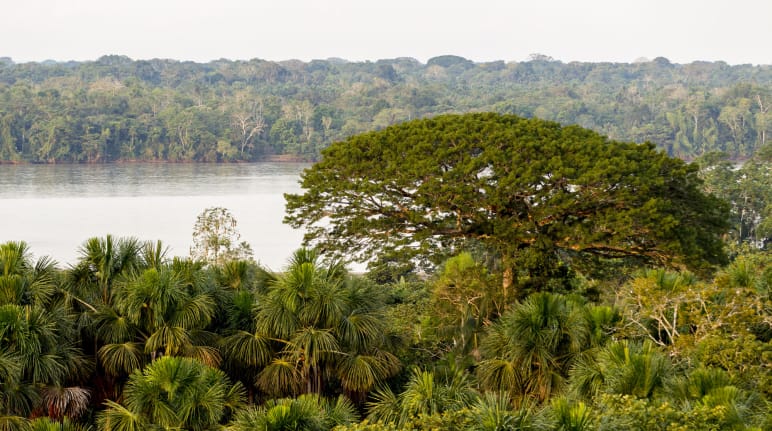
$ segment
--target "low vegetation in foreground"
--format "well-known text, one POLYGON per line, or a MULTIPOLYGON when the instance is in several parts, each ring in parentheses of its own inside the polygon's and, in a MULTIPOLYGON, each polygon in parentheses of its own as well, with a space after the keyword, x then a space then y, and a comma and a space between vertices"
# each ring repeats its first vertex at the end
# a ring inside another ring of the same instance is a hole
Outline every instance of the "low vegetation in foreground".
POLYGON ((0 243, 0 430, 390 430, 772 430, 772 257, 767 246, 768 154, 760 152, 744 167, 741 182, 719 156, 691 166, 654 150, 652 146, 615 143, 585 130, 510 116, 478 114, 418 121, 335 144, 303 175, 304 195, 288 196, 288 222, 308 227, 310 248, 297 249, 280 272, 270 272, 256 263, 226 208, 207 208, 196 222, 191 258, 168 257, 163 244, 109 236, 85 240, 76 263, 63 269, 47 256, 34 261, 25 242, 0 243), (371 261, 366 274, 349 274, 340 258, 348 253, 371 261))

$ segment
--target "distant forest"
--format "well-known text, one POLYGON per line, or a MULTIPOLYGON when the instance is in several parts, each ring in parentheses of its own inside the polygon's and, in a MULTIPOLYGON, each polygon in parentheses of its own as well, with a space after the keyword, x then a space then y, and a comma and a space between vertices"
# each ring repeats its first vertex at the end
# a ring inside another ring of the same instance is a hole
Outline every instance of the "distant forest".
POLYGON ((721 62, 697 62, 679 65, 662 58, 637 63, 565 63, 535 54, 529 61, 476 63, 458 56, 437 56, 424 64, 410 57, 368 62, 350 62, 339 59, 275 62, 256 59, 245 61, 217 60, 205 64, 158 59, 136 61, 124 56, 105 56, 90 62, 14 63, 10 58, 0 58, 0 161, 44 163, 73 162, 101 163, 133 160, 194 161, 211 162, 254 161, 280 157, 313 160, 329 144, 355 134, 412 119, 447 113, 490 111, 534 117, 590 128, 615 140, 654 143, 672 155, 690 160, 711 151, 723 151, 733 159, 744 159, 765 143, 772 128, 772 66, 731 65, 721 62))

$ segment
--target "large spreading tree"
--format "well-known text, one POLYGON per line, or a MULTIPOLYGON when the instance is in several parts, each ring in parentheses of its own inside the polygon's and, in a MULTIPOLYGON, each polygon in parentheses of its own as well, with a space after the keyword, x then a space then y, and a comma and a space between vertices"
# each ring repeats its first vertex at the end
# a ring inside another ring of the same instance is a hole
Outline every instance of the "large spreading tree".
POLYGON ((728 205, 701 192, 697 168, 655 149, 655 145, 617 142, 577 126, 562 126, 554 122, 488 113, 462 115, 447 115, 404 123, 337 142, 323 151, 323 159, 302 173, 303 194, 287 194, 287 224, 307 229, 306 242, 360 262, 376 257, 391 259, 419 259, 444 257, 472 244, 498 255, 507 285, 508 275, 543 273, 599 258, 622 259, 692 268, 706 263, 720 263, 724 258, 720 236, 727 229, 728 205))

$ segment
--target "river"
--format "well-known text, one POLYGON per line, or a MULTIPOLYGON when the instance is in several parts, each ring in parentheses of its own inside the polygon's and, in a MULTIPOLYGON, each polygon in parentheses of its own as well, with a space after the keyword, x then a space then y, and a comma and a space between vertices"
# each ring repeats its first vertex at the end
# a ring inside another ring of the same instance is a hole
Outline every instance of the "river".
POLYGON ((302 233, 283 224, 284 206, 283 192, 297 193, 301 191, 298 182, 301 171, 309 165, 296 163, 208 164, 139 164, 82 165, 0 165, 0 242, 23 240, 28 243, 34 256, 48 255, 64 267, 77 261, 80 245, 90 237, 111 234, 115 236, 134 236, 142 240, 161 240, 169 247, 171 256, 187 256, 192 242, 192 230, 198 214, 208 207, 218 206, 228 208, 237 220, 241 238, 252 245, 256 260, 271 269, 280 271, 294 249, 301 245, 302 233))

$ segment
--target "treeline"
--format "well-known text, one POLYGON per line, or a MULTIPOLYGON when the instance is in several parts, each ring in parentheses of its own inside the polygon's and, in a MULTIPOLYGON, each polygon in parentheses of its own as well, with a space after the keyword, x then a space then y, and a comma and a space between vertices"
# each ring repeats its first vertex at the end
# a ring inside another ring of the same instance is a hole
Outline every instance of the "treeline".
POLYGON ((277 154, 313 160, 330 143, 367 130, 379 129, 406 120, 448 113, 490 111, 542 118, 593 129, 616 140, 655 143, 672 155, 690 159, 712 151, 723 151, 735 160, 747 157, 767 141, 772 122, 772 66, 728 65, 722 62, 697 62, 683 65, 673 64, 663 58, 631 64, 609 63, 562 63, 539 55, 529 61, 476 63, 457 56, 434 57, 424 65, 411 57, 358 63, 336 59, 274 62, 261 60, 237 61, 219 60, 204 64, 166 60, 134 60, 121 56, 106 56, 92 62, 53 62, 16 64, 8 58, 0 59, 0 161, 45 163, 62 162, 104 162, 133 160, 204 161, 210 162, 253 161, 277 154))

